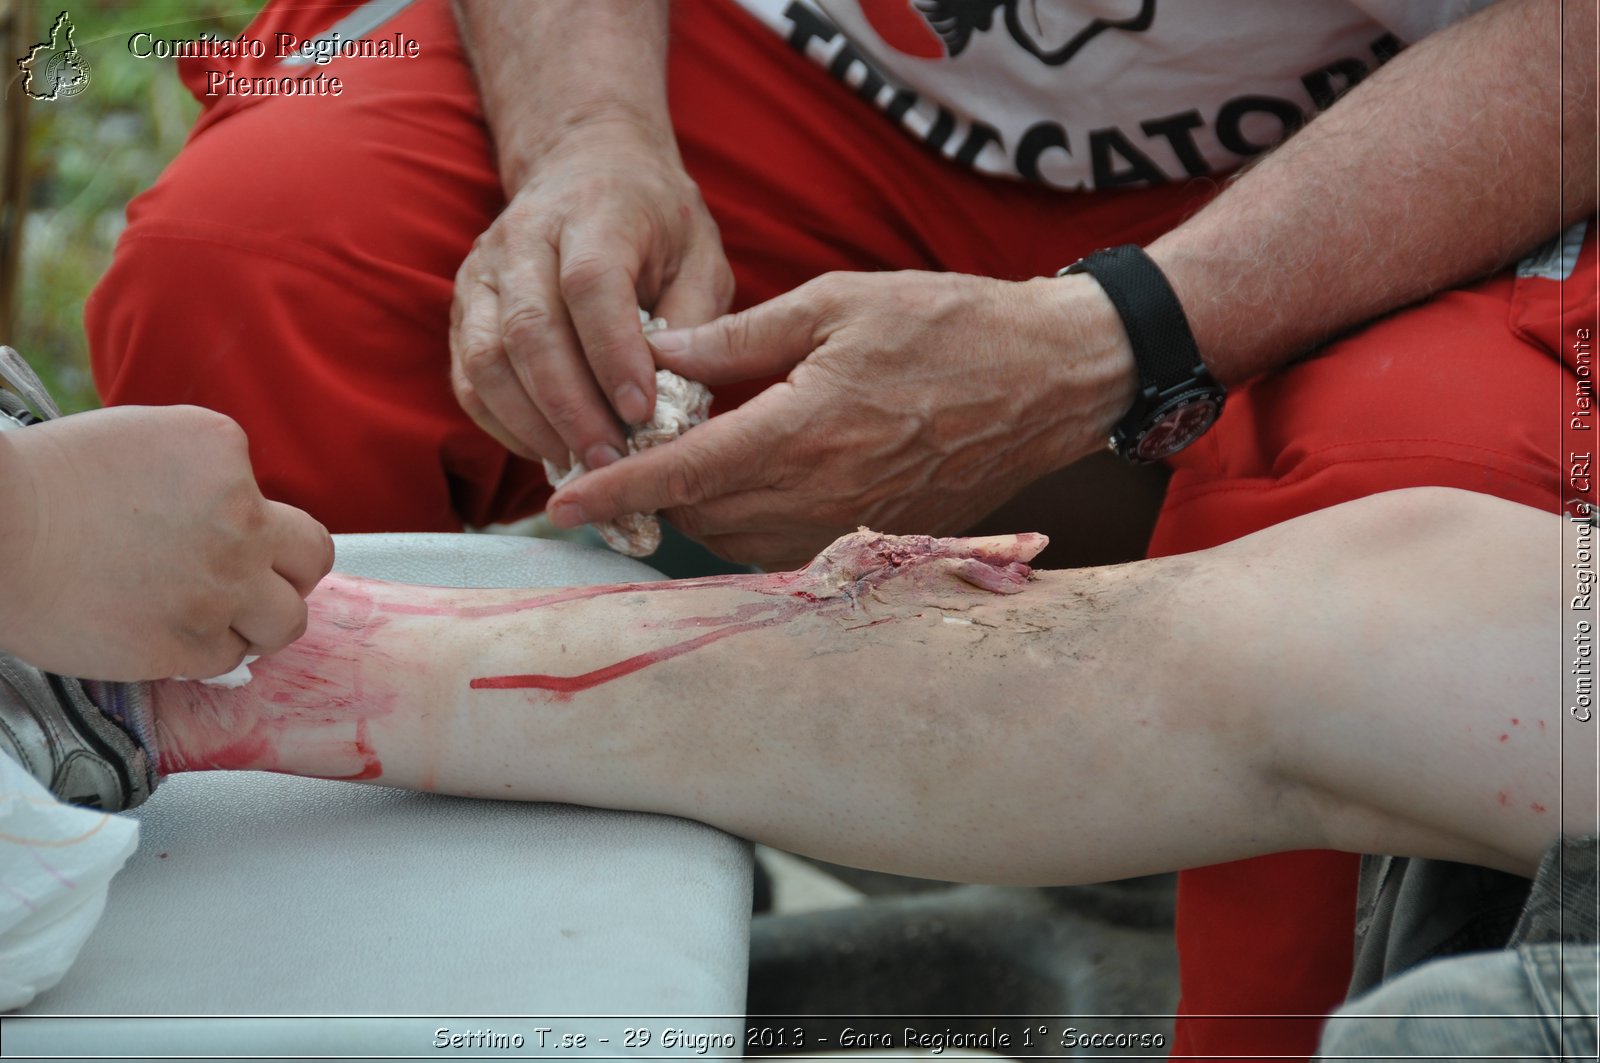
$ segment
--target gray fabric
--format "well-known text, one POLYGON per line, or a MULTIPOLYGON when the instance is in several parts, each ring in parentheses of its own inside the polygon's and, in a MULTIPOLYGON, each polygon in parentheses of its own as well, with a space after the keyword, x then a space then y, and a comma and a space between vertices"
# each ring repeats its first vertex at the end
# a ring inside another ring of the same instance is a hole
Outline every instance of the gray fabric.
POLYGON ((1329 1063, 1346 1060, 1580 1060, 1596 1060, 1597 965, 1600 952, 1594 945, 1539 944, 1444 959, 1425 964, 1345 1006, 1327 1020, 1317 1057, 1329 1063))
POLYGON ((1510 939, 1510 946, 1546 943, 1596 943, 1600 938, 1600 886, 1597 882, 1597 840, 1593 837, 1566 840, 1547 851, 1535 878, 1526 907, 1510 939))
POLYGON ((1384 984, 1353 999, 1327 1020, 1318 1056, 1324 1060, 1424 1059, 1595 1060, 1598 1054, 1596 1014, 1600 1007, 1600 949, 1596 923, 1600 897, 1596 869, 1596 840, 1592 838, 1565 839, 1547 850, 1533 882, 1453 863, 1369 858, 1363 869, 1363 936, 1358 954, 1358 980, 1386 967, 1384 984), (1499 942, 1482 943, 1500 932, 1509 900, 1521 893, 1527 900, 1519 918, 1499 942))
POLYGON ((1355 997, 1418 965, 1440 957, 1504 947, 1518 921, 1530 889, 1529 879, 1496 870, 1444 861, 1376 856, 1363 858, 1358 896, 1356 954, 1349 994, 1355 997))

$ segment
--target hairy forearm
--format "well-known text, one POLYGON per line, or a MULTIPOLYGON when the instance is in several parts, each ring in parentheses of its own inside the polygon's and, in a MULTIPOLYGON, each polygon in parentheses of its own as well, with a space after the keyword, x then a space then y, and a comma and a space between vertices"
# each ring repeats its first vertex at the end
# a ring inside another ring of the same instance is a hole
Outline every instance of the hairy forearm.
POLYGON ((1196 725, 1189 707, 1161 694, 1170 670, 1117 650, 1116 640, 1156 621, 1162 593, 1186 572, 1186 562, 1041 576, 1000 593, 970 585, 963 558, 945 558, 924 566, 851 568, 842 580, 808 573, 548 592, 442 591, 333 577, 317 591, 310 633, 287 651, 256 665, 257 678, 239 691, 176 683, 156 687, 163 770, 265 769, 469 795, 651 810, 695 818, 762 841, 837 861, 941 878, 1001 881, 1097 881, 1293 844, 1292 816, 1266 823, 1252 811, 1268 805, 1233 731, 1196 725), (1222 762, 1239 769, 1226 775, 1180 767, 1222 762))
MULTIPOLYGON (((1208 861, 1216 855, 1290 843, 1289 819, 1266 826, 1250 813, 1261 795, 1245 767, 1231 777, 1172 771, 1174 765, 1223 761, 1232 739, 1215 731, 1183 727, 1137 659, 1113 653, 1102 632, 1148 614, 1138 602, 1160 591, 1160 577, 1131 584, 1125 572, 1045 574, 1014 598, 948 588, 889 589, 845 609, 805 602, 777 619, 765 594, 713 594, 708 601, 639 602, 649 622, 694 638, 723 628, 729 619, 752 615, 778 622, 729 637, 604 690, 574 694, 563 710, 543 694, 512 690, 481 693, 473 718, 497 720, 496 729, 472 740, 484 749, 508 748, 531 712, 544 714, 540 742, 568 801, 662 811, 712 823, 734 833, 837 862, 950 880, 1016 882, 1096 881, 1208 861), (1157 795, 1158 815, 1138 795, 1157 795)), ((633 649, 625 636, 605 656, 608 663, 633 649)), ((628 633, 630 624, 609 621, 607 630, 628 633)))
POLYGON ((620 123, 634 134, 649 137, 665 151, 675 152, 666 100, 667 0, 540 0, 536 3, 507 3, 502 0, 457 0, 458 18, 478 82, 485 116, 493 133, 502 180, 509 191, 524 185, 538 160, 575 130, 620 123))
POLYGON ((1152 245, 1149 252, 1167 273, 1188 314, 1205 360, 1226 384, 1272 369, 1353 325, 1504 265, 1569 223, 1596 211, 1594 3, 1553 0, 1505 0, 1403 52, 1236 181, 1205 210, 1152 245))
POLYGON ((1095 881, 1287 849, 1331 845, 1531 867, 1554 834, 1557 781, 1549 772, 1558 721, 1536 725, 1549 681, 1510 666, 1537 653, 1540 610, 1528 576, 1545 563, 1527 540, 1557 518, 1454 493, 1443 503, 1359 503, 1278 527, 1213 552, 1114 568, 1046 573, 1018 583, 1009 541, 962 540, 928 563, 832 567, 831 571, 545 592, 444 591, 334 577, 316 593, 309 635, 259 666, 257 681, 236 692, 175 683, 156 687, 163 769, 262 768, 494 798, 559 801, 672 813, 833 861, 940 878, 1008 882, 1095 881), (1510 704, 1527 723, 1515 742, 1478 741, 1510 704), (1430 554, 1465 542, 1453 528, 1476 529, 1499 546, 1430 554))

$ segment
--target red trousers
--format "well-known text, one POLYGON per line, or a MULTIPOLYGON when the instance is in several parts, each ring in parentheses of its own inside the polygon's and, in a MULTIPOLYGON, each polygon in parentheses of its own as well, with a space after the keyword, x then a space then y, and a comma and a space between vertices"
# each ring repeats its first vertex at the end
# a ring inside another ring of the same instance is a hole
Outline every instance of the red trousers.
MULTIPOLYGON (((197 403, 229 413, 245 426, 264 493, 309 510, 336 531, 453 530, 535 512, 548 494, 540 468, 508 455, 458 411, 447 383, 447 329, 453 273, 504 203, 485 126, 446 0, 419 0, 382 27, 421 41, 421 56, 405 60, 343 59, 323 69, 345 83, 342 97, 204 97, 204 69, 231 67, 244 76, 280 72, 267 61, 186 60, 179 69, 206 108, 181 156, 129 209, 129 226, 86 314, 97 382, 107 403, 197 403)), ((979 176, 910 143, 847 89, 722 0, 676 3, 668 94, 684 158, 720 227, 738 281, 737 306, 763 301, 828 270, 930 269, 1019 278, 1044 275, 1100 246, 1149 241, 1202 204, 1206 189, 1175 187, 1079 195, 979 176)), ((1559 496, 1560 399, 1571 373, 1515 316, 1532 282, 1503 277, 1441 296, 1345 339, 1318 357, 1234 394, 1219 427, 1180 459, 1154 549, 1166 553, 1199 549, 1318 508, 1390 488, 1443 483, 1553 508, 1559 496)), ((1342 999, 1351 953, 1355 857, 1304 852, 1185 874, 1179 894, 1185 1014, 1320 1015, 1342 999)), ((1304 1055, 1314 1048, 1316 1019, 1183 1022, 1179 1052, 1304 1055)), ((310 35, 331 25, 354 4, 269 3, 247 36, 310 35)))

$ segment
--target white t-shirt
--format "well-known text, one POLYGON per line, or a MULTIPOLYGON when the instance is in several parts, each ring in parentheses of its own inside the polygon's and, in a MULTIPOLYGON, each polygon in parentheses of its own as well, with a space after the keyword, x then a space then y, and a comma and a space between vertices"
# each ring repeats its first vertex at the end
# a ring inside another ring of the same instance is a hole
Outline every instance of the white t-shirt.
POLYGON ((737 0, 741 5, 935 151, 980 170, 1076 189, 1137 186, 1225 172, 1275 145, 1402 47, 1488 4, 1491 0, 1043 0, 737 0))

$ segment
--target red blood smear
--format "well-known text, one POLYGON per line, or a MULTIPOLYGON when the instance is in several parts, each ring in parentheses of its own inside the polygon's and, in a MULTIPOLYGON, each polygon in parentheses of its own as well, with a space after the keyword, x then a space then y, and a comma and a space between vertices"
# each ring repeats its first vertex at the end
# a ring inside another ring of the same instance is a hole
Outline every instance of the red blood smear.
POLYGON ((355 774, 339 777, 353 781, 363 781, 379 778, 382 774, 381 762, 370 744, 368 732, 368 721, 364 718, 357 721, 354 747, 363 760, 363 768, 355 774))
POLYGON ((708 628, 719 625, 743 625, 759 618, 761 614, 776 611, 778 617, 786 618, 797 615, 803 610, 798 603, 785 601, 756 601, 737 606, 729 614, 713 617, 687 617, 674 620, 664 625, 648 624, 649 627, 664 626, 671 629, 708 628))
POLYGON ((1547 810, 1546 806, 1536 802, 1530 804, 1530 808, 1536 813, 1544 814, 1547 810))
POLYGON ((272 743, 264 733, 252 732, 239 739, 206 752, 202 759, 191 760, 188 754, 179 755, 169 747, 161 748, 159 770, 163 775, 196 770, 263 770, 263 764, 272 761, 272 743))
MULTIPOLYGON (((254 732, 235 742, 209 752, 202 763, 170 761, 163 755, 160 768, 162 774, 200 770, 256 770, 294 774, 303 774, 299 772, 287 772, 279 766, 276 754, 276 739, 264 732, 254 732)), ((355 752, 362 758, 363 768, 351 774, 324 776, 328 778, 349 781, 364 781, 379 778, 382 774, 381 762, 368 741, 366 719, 356 720, 355 752)))
MULTIPOLYGON (((810 566, 790 572, 754 575, 741 574, 561 589, 518 600, 492 605, 466 606, 455 603, 430 605, 384 602, 377 604, 378 611, 396 614, 473 618, 499 616, 552 605, 615 594, 726 588, 741 588, 768 595, 792 593, 787 588, 817 579, 821 557, 810 566)), ((975 551, 969 554, 953 553, 948 541, 922 536, 883 538, 861 549, 872 549, 891 571, 918 560, 950 557, 992 570, 981 574, 976 567, 963 567, 963 577, 976 585, 1000 593, 1013 593, 1032 572, 1022 559, 1034 557, 1049 541, 1037 533, 1018 534, 1009 549, 986 546, 955 547, 975 551)), ((823 600, 802 589, 792 594, 813 601, 823 600)), ((863 568, 856 577, 864 580, 873 573, 863 568)))
POLYGON ((473 679, 470 684, 471 689, 543 689, 565 694, 586 690, 640 670, 653 664, 679 656, 732 635, 767 627, 790 619, 797 611, 785 610, 779 614, 759 620, 733 624, 663 648, 646 652, 573 677, 533 674, 484 677, 473 679))
POLYGON ((1509 804, 1509 794, 1505 791, 1499 791, 1497 794, 1497 800, 1500 805, 1504 806, 1509 804))
POLYGON ((1505 742, 1509 740, 1509 735, 1503 732, 1499 737, 1499 742, 1505 742))
MULTIPOLYGON (((609 594, 736 587, 779 598, 781 603, 759 602, 738 607, 730 616, 680 619, 667 625, 674 628, 728 625, 679 643, 630 657, 579 675, 526 674, 482 677, 470 680, 470 689, 545 689, 563 697, 592 688, 710 644, 728 636, 764 628, 843 601, 801 589, 789 590, 795 583, 813 580, 828 569, 826 552, 805 569, 781 574, 719 576, 688 580, 568 589, 510 603, 482 607, 385 606, 389 611, 462 616, 492 616, 609 594), (759 620, 745 619, 753 613, 770 611, 774 614, 759 620)), ((925 558, 952 557, 959 561, 958 574, 965 581, 996 593, 1007 594, 1021 590, 1032 570, 1015 557, 1034 555, 1049 541, 1042 536, 1031 534, 1017 537, 1011 550, 982 549, 966 558, 949 552, 943 541, 923 536, 872 539, 854 544, 856 548, 870 550, 884 565, 864 569, 854 578, 859 584, 877 575, 892 576, 903 567, 925 558)), ((890 618, 886 618, 857 626, 869 628, 890 618)))

